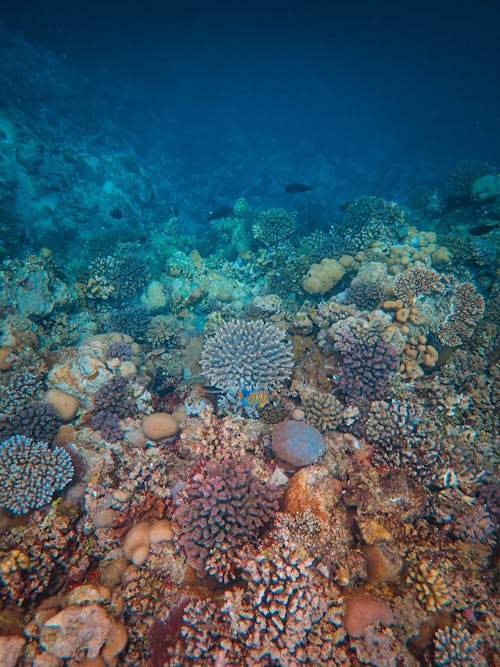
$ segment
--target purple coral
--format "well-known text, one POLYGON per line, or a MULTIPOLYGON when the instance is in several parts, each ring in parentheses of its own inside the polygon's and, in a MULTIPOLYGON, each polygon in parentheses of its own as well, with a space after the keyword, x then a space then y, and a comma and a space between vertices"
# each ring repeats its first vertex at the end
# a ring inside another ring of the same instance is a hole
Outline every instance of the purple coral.
POLYGON ((93 400, 95 411, 91 418, 91 425, 94 430, 99 430, 103 438, 109 442, 116 442, 122 438, 123 434, 119 421, 119 419, 134 415, 135 407, 133 400, 128 397, 128 381, 124 378, 120 376, 114 376, 96 392, 93 400))
POLYGON ((201 471, 193 476, 179 494, 178 505, 174 515, 183 547, 191 563, 198 569, 206 569, 223 581, 230 577, 228 563, 238 548, 255 540, 277 511, 279 491, 273 487, 264 483, 255 475, 251 459, 247 458, 240 459, 229 457, 218 461, 208 462, 201 471))
POLYGON ((117 358, 121 361, 129 361, 133 355, 132 351, 132 347, 130 343, 119 341, 113 341, 109 346, 106 353, 108 358, 117 358))
POLYGON ((23 435, 38 440, 49 442, 53 440, 63 421, 51 404, 40 401, 30 401, 16 412, 6 416, 0 420, 0 438, 7 438, 14 435, 23 435))
POLYGON ((121 376, 114 376, 99 389, 94 396, 93 402, 96 412, 106 411, 114 414, 121 418, 127 417, 133 415, 135 411, 135 407, 134 403, 128 396, 128 383, 127 379, 121 376))
POLYGON ((336 332, 334 348, 342 354, 342 364, 339 370, 337 378, 341 393, 347 398, 366 402, 383 399, 386 395, 392 375, 399 365, 399 357, 394 347, 379 339, 374 342, 361 342, 348 326, 336 332))

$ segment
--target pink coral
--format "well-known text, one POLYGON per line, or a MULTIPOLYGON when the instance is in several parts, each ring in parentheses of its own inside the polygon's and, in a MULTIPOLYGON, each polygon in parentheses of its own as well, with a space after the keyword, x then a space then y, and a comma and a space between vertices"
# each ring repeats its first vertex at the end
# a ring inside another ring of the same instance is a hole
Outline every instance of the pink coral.
POLYGON ((278 507, 279 491, 273 487, 264 483, 254 474, 252 459, 228 457, 219 461, 208 462, 201 471, 193 476, 179 494, 178 505, 173 518, 180 534, 182 545, 192 565, 199 569, 207 569, 221 580, 230 579, 232 557, 239 547, 255 540, 264 527, 271 521, 278 507))

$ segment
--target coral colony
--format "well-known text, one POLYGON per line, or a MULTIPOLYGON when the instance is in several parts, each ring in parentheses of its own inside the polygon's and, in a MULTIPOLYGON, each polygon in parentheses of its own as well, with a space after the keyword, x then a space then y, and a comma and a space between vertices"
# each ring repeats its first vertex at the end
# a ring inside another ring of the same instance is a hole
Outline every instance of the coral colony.
MULTIPOLYGON (((469 160, 454 166, 447 178, 392 201, 367 193, 328 211, 329 226, 315 227, 303 211, 258 197, 236 200, 209 216, 197 231, 165 219, 166 202, 151 191, 159 172, 138 163, 133 150, 119 144, 121 132, 81 142, 64 124, 49 134, 13 108, 0 111, 0 663, 8 667, 116 667, 259 666, 484 667, 495 664, 498 616, 493 603, 500 503, 495 406, 499 398, 498 340, 500 323, 498 259, 500 180, 491 164, 469 160)), ((281 196, 316 196, 320 188, 293 183, 281 196)), ((194 202, 208 196, 202 178, 189 194, 194 202)))

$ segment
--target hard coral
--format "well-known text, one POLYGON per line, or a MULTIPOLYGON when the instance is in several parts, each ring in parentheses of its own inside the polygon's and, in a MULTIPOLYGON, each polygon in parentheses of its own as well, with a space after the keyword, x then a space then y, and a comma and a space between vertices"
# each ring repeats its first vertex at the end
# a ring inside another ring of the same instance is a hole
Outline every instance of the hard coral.
POLYGON ((0 443, 0 506, 8 509, 15 514, 24 514, 35 508, 42 507, 52 500, 53 495, 70 482, 73 476, 73 468, 70 456, 66 451, 58 447, 50 450, 45 442, 35 442, 23 435, 16 435, 0 443))
POLYGON ((324 585, 324 580, 317 580, 313 566, 314 558, 285 529, 257 554, 250 551, 241 560, 242 577, 246 583, 246 589, 238 588, 225 592, 222 609, 210 601, 191 601, 184 609, 181 631, 182 640, 175 649, 175 656, 167 665, 192 664, 211 664, 242 665, 246 667, 268 667, 272 665, 286 665, 290 666, 347 664, 342 650, 337 648, 346 635, 342 627, 341 606, 342 600, 338 599, 336 590, 328 591, 324 585))
POLYGON ((223 391, 234 389, 261 390, 269 391, 280 387, 290 376, 293 364, 291 347, 285 342, 285 332, 273 324, 260 320, 251 321, 235 320, 226 324, 212 337, 205 342, 201 360, 201 365, 204 373, 214 385, 223 391))
POLYGON ((399 274, 394 281, 393 288, 394 294, 408 305, 412 305, 417 297, 425 294, 440 293, 444 291, 445 286, 443 277, 434 270, 425 268, 422 264, 416 264, 404 273, 399 274))
POLYGON ((337 377, 341 393, 348 398, 365 401, 380 400, 386 395, 392 374, 399 367, 399 359, 394 347, 379 339, 372 343, 363 343, 359 341, 351 328, 345 327, 336 333, 334 341, 334 348, 342 353, 343 361, 337 377))
POLYGON ((471 337, 478 322, 483 317, 485 305, 482 295, 477 293, 475 286, 470 283, 460 283, 455 288, 452 294, 451 309, 450 313, 444 322, 442 322, 438 328, 437 333, 440 342, 449 346, 454 347, 463 343, 464 339, 471 337))
POLYGON ((254 474, 252 462, 249 458, 236 459, 228 457, 217 462, 208 462, 201 471, 193 476, 179 494, 178 506, 173 518, 178 528, 182 545, 191 563, 198 569, 208 569, 221 580, 228 578, 227 565, 240 547, 254 541, 262 530, 272 519, 277 510, 279 490, 263 482, 254 474))
POLYGON ((475 160, 466 160, 458 163, 450 172, 447 177, 445 184, 445 194, 450 199, 465 199, 470 198, 472 194, 471 189, 474 182, 482 176, 494 173, 494 167, 486 162, 475 160))
POLYGON ((434 664, 439 666, 444 665, 460 665, 460 667, 486 667, 487 661, 480 652, 478 638, 473 636, 465 626, 458 624, 436 630, 434 637, 433 647, 434 649, 434 664))
POLYGON ((6 438, 15 435, 23 435, 38 440, 42 440, 50 443, 54 438, 59 428, 63 422, 53 405, 40 401, 30 401, 22 407, 17 410, 15 414, 8 415, 4 419, 0 421, 0 438, 6 438))

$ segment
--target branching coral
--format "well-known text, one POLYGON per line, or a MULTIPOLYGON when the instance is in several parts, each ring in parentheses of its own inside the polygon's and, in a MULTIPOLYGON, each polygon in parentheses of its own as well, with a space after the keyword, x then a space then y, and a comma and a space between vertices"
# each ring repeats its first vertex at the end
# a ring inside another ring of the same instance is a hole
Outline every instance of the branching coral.
POLYGON ((204 373, 214 385, 223 391, 239 389, 268 391, 280 387, 290 376, 293 364, 291 347, 285 342, 285 332, 273 324, 258 320, 253 321, 235 320, 226 324, 212 337, 205 341, 201 362, 204 373))
POLYGON ((294 236, 296 229, 296 221, 297 215, 295 212, 291 212, 281 209, 269 209, 260 213, 252 228, 253 237, 261 242, 266 246, 273 247, 294 236))
POLYGON ((445 290, 444 278, 434 270, 425 268, 422 264, 415 264, 406 272, 398 275, 394 281, 393 288, 394 294, 408 305, 412 305, 417 297, 428 294, 437 293, 441 293, 445 290))
POLYGON ((383 398, 387 392, 392 375, 399 365, 399 358, 394 347, 379 339, 370 344, 359 342, 352 329, 346 327, 337 331, 335 337, 334 348, 342 354, 342 363, 337 378, 341 393, 348 398, 366 402, 383 398))
POLYGON ((70 456, 66 451, 58 447, 50 450, 45 442, 35 442, 27 437, 16 435, 0 443, 0 506, 6 508, 15 514, 24 514, 35 508, 42 507, 52 500, 53 495, 70 482, 73 476, 73 468, 70 456))
POLYGON ((256 553, 249 550, 240 560, 241 574, 247 588, 236 588, 225 593, 221 609, 211 601, 191 601, 185 606, 180 633, 183 640, 177 644, 174 657, 167 665, 180 665, 183 656, 185 664, 220 664, 262 667, 279 664, 294 667, 301 665, 328 665, 345 664, 343 651, 336 648, 346 636, 342 624, 341 600, 336 589, 328 590, 323 580, 318 579, 313 566, 314 558, 282 524, 279 534, 256 553))
POLYGON ((254 474, 252 461, 248 458, 236 459, 228 457, 217 462, 208 462, 201 471, 195 474, 180 492, 178 501, 179 505, 174 514, 174 520, 178 527, 182 545, 191 563, 199 569, 206 569, 223 581, 231 577, 231 565, 239 548, 255 540, 264 527, 269 524, 277 510, 279 491, 268 484, 265 484, 254 474))

